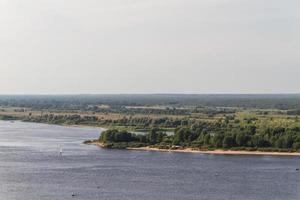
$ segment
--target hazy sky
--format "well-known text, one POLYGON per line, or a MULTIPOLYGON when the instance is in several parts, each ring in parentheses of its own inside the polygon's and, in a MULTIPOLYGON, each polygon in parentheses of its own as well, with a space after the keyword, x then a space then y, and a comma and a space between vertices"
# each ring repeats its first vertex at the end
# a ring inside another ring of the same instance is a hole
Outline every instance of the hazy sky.
POLYGON ((0 93, 4 94, 45 93, 49 94, 68 93, 233 93, 300 93, 300 0, 294 0, 0 0, 0 93))

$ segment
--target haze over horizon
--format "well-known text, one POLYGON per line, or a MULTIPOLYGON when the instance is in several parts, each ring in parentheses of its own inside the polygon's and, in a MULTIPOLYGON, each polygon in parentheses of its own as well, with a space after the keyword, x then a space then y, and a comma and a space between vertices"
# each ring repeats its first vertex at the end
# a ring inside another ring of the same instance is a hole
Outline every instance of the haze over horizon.
POLYGON ((255 0, 165 0, 161 1, 145 0, 82 0, 1 0, 0 5, 0 94, 79 94, 144 93, 256 93, 300 93, 300 2, 295 0, 269 0, 265 1, 255 0))

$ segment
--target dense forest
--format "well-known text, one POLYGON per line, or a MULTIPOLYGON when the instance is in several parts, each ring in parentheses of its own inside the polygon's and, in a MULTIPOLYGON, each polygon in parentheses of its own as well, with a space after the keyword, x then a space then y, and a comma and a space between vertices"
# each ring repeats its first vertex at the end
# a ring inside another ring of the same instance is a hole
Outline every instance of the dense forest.
POLYGON ((252 120, 245 122, 240 122, 236 120, 231 122, 226 120, 215 123, 197 123, 190 126, 181 126, 176 129, 174 135, 169 135, 158 129, 153 129, 145 134, 134 134, 126 131, 108 130, 102 133, 99 139, 99 141, 104 143, 108 148, 116 148, 139 147, 150 146, 163 149, 182 148, 207 149, 223 149, 244 150, 279 151, 300 151, 300 126, 288 126, 284 127, 280 126, 267 126, 254 124, 252 120))

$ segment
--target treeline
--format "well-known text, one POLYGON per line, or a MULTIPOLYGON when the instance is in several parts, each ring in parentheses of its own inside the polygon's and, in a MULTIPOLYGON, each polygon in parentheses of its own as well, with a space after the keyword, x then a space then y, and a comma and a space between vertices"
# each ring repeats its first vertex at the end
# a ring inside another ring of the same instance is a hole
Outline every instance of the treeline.
POLYGON ((115 106, 106 108, 102 108, 97 106, 93 106, 86 109, 87 111, 91 111, 95 113, 120 113, 128 115, 144 114, 149 115, 176 115, 180 116, 181 115, 202 114, 213 116, 220 114, 234 114, 237 110, 238 109, 228 108, 221 108, 199 107, 183 108, 169 107, 159 107, 155 108, 147 107, 135 107, 119 106, 115 106))
POLYGON ((135 134, 125 131, 121 131, 114 129, 112 130, 108 130, 103 132, 99 138, 100 141, 105 142, 139 142, 143 143, 154 144, 162 142, 165 137, 167 137, 167 134, 163 132, 158 129, 152 129, 149 133, 145 134, 135 134))
POLYGON ((7 115, 1 115, 0 118, 0 120, 17 120, 18 118, 13 116, 7 115))
POLYGON ((99 138, 99 141, 103 143, 108 148, 116 148, 121 149, 119 148, 136 147, 142 147, 150 145, 154 145, 159 144, 168 137, 170 137, 165 133, 163 132, 158 129, 153 129, 148 132, 150 133, 144 134, 135 134, 125 131, 121 131, 114 129, 113 130, 109 130, 102 132, 99 138))
POLYGON ((40 116, 28 116, 23 118, 22 121, 42 123, 57 124, 81 125, 109 126, 120 126, 129 127, 144 128, 155 127, 174 128, 179 126, 191 124, 191 120, 185 119, 176 119, 165 117, 158 117, 154 118, 148 117, 126 117, 118 119, 107 119, 102 117, 92 116, 82 116, 77 114, 71 115, 61 115, 49 114, 45 114, 40 116))
POLYGON ((300 149, 300 131, 299 127, 290 128, 288 127, 258 127, 255 125, 251 124, 244 126, 240 126, 240 124, 212 123, 214 124, 204 123, 194 124, 194 125, 190 127, 181 127, 176 130, 173 140, 173 144, 198 148, 222 148, 226 149, 237 148, 260 149, 283 149, 296 150, 300 149))
POLYGON ((295 109, 297 110, 289 110, 287 111, 287 115, 300 115, 300 109, 295 109))
POLYGON ((205 122, 197 123, 190 126, 184 126, 178 127, 173 135, 168 135, 157 129, 153 129, 148 133, 144 135, 140 135, 129 133, 125 131, 109 130, 101 134, 99 140, 105 143, 108 143, 115 147, 122 143, 122 147, 130 146, 153 146, 159 148, 185 148, 208 149, 225 149, 248 150, 279 151, 300 151, 300 127, 259 127, 254 124, 248 123, 245 125, 236 121, 235 123, 229 123, 225 121, 222 122, 211 123, 205 122))
POLYGON ((296 94, 291 94, 253 95, 245 95, 247 94, 239 95, 230 95, 218 94, 214 95, 194 94, 153 94, 145 95, 131 94, 125 95, 50 95, 20 95, 16 96, 10 95, 11 96, 4 95, 0 96, 0 106, 21 107, 37 109, 47 109, 70 110, 85 110, 95 106, 104 105, 108 105, 112 107, 131 106, 143 106, 164 105, 176 107, 184 106, 207 107, 230 107, 249 108, 272 109, 279 109, 283 110, 300 109, 300 95, 296 94))
POLYGON ((120 113, 130 115, 142 114, 161 115, 188 115, 195 111, 194 109, 186 109, 166 108, 163 109, 159 108, 134 108, 128 108, 125 106, 111 106, 107 108, 102 108, 97 106, 93 106, 86 109, 86 111, 91 111, 95 113, 120 113))

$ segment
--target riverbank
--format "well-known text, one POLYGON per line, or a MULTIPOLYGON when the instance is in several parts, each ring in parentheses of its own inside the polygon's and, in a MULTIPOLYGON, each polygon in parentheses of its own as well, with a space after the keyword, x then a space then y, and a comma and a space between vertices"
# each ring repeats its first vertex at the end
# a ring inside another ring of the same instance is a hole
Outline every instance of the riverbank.
MULTIPOLYGON (((167 152, 171 152, 186 153, 196 153, 205 154, 224 155, 249 155, 268 156, 300 156, 300 152, 272 152, 254 151, 244 151, 236 150, 238 151, 230 150, 224 150, 220 149, 214 150, 196 150, 191 148, 179 149, 163 149, 148 147, 141 147, 135 148, 129 147, 125 149, 127 150, 142 151, 167 152)), ((102 148, 106 148, 104 143, 97 141, 88 141, 84 144, 95 145, 102 148)))
POLYGON ((169 152, 191 153, 211 154, 222 155, 253 155, 272 156, 300 156, 300 153, 296 152, 272 152, 252 151, 243 151, 223 150, 210 150, 206 151, 202 150, 195 150, 190 148, 173 150, 163 149, 154 148, 148 147, 143 147, 139 148, 126 148, 129 150, 149 151, 169 152))
POLYGON ((105 147, 104 143, 94 140, 87 140, 89 141, 85 141, 84 144, 89 145, 94 145, 102 148, 106 148, 105 147))

